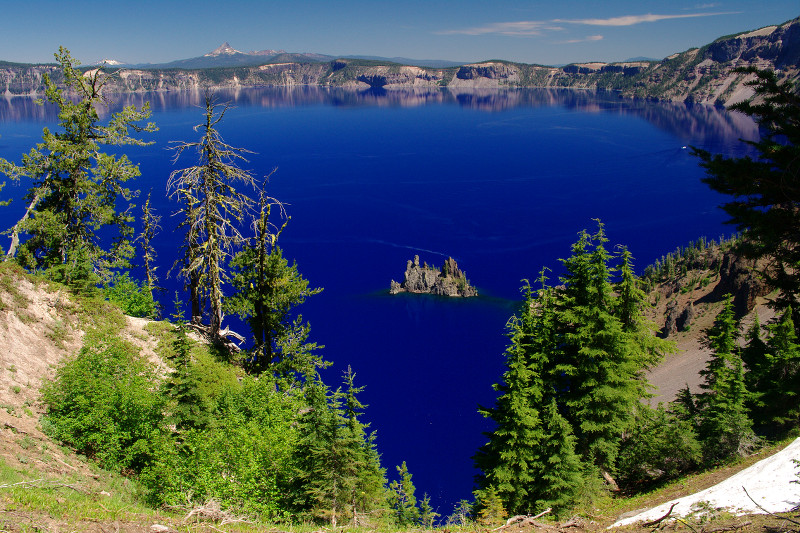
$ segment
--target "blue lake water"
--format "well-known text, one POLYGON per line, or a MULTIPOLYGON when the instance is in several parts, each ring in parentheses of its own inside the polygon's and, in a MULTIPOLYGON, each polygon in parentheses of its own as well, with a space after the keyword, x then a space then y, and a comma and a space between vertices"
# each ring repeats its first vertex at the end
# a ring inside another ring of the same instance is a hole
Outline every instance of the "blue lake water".
MULTIPOLYGON (((702 235, 714 238, 731 231, 717 205, 725 201, 700 182, 703 173, 688 147, 695 146, 730 155, 742 155, 748 149, 739 139, 756 139, 758 129, 748 118, 709 107, 621 100, 615 94, 560 90, 454 93, 446 91, 359 93, 307 89, 251 89, 218 94, 220 100, 234 103, 220 128, 227 143, 254 151, 246 167, 261 177, 278 167, 269 184, 269 194, 285 202, 292 218, 281 239, 287 257, 295 258, 306 279, 325 290, 300 309, 312 326, 312 340, 325 345, 324 356, 335 363, 323 376, 333 386, 348 364, 354 368, 358 383, 367 387, 362 396, 389 477, 395 477, 394 466, 406 460, 420 495, 427 491, 441 514, 449 514, 455 501, 470 497, 474 472, 471 459, 490 427, 477 413, 477 405, 493 403, 493 386, 503 371, 504 326, 519 299, 520 279, 535 278, 544 265, 559 273, 558 258, 567 256, 579 230, 595 228, 594 217, 605 222, 610 245, 627 244, 640 269, 665 253, 702 235), (423 261, 440 264, 448 256, 454 257, 483 296, 465 301, 386 293, 391 279, 401 281, 407 260, 418 254, 423 261)), ((137 188, 153 191, 153 203, 163 217, 158 252, 164 274, 172 263, 180 237, 173 234, 175 207, 164 196, 165 181, 174 167, 165 148, 170 140, 196 140, 192 127, 201 121, 200 93, 172 93, 152 95, 119 95, 117 104, 151 102, 160 131, 152 136, 155 146, 125 150, 143 172, 137 188)), ((0 156, 15 161, 41 138, 42 126, 55 127, 54 109, 33 105, 31 98, 0 99, 0 156)), ((9 227, 25 207, 17 201, 0 215, 0 226, 9 227)), ((25 189, 8 186, 2 193, 20 197, 25 189)), ((178 167, 195 163, 184 158, 178 167)))

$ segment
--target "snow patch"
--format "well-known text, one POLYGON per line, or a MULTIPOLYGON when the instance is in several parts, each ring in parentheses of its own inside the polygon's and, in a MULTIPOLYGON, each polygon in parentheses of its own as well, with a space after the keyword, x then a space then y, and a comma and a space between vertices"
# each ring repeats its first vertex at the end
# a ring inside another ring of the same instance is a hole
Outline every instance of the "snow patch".
POLYGON ((759 462, 716 485, 695 494, 667 502, 637 515, 615 522, 611 527, 622 526, 644 521, 653 521, 667 514, 671 506, 675 504, 671 516, 687 516, 704 508, 719 509, 738 514, 765 514, 762 510, 751 501, 747 493, 762 507, 772 513, 787 512, 800 505, 800 483, 798 483, 798 467, 793 460, 800 460, 800 437, 781 451, 759 462))
POLYGON ((735 38, 739 39, 743 39, 752 37, 756 37, 769 35, 774 32, 777 26, 769 26, 745 34, 739 35, 735 38))

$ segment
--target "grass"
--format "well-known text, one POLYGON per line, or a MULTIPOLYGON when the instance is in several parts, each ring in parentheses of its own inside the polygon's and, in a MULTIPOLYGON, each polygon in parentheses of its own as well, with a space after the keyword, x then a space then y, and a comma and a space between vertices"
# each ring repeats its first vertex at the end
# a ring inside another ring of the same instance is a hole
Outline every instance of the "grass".
MULTIPOLYGON (((19 443, 24 444, 25 454, 20 453, 15 456, 20 466, 13 466, 0 457, 0 531, 40 531, 43 524, 51 524, 55 521, 74 526, 84 522, 106 522, 112 524, 117 521, 139 523, 149 526, 159 513, 141 504, 137 499, 138 490, 135 483, 118 475, 100 471, 87 475, 76 472, 68 474, 55 475, 39 470, 35 465, 44 465, 48 457, 38 449, 32 439, 25 437, 19 443)), ((43 530, 52 530, 51 526, 43 530)))
MULTIPOLYGON (((4 292, 10 299, 14 308, 18 309, 27 307, 29 303, 28 299, 21 293, 17 285, 19 280, 28 274, 16 262, 10 261, 0 262, 0 292, 4 292)), ((8 307, 3 301, 1 309, 7 309, 8 307)))

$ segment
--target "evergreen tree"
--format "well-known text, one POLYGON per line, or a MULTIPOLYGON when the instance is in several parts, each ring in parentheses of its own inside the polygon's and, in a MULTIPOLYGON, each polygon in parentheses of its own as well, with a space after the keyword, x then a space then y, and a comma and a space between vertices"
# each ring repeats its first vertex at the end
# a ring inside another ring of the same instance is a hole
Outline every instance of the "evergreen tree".
POLYGON ((23 157, 21 166, 0 159, 0 172, 17 181, 25 177, 32 182, 26 198, 28 205, 26 213, 10 231, 12 238, 8 256, 17 256, 21 263, 31 268, 49 269, 56 278, 73 285, 92 286, 112 268, 126 266, 133 253, 130 205, 126 205, 137 193, 126 187, 125 183, 141 175, 139 169, 124 155, 114 155, 102 151, 101 145, 143 145, 148 144, 132 136, 131 132, 155 131, 155 124, 138 125, 150 115, 147 105, 139 109, 131 105, 112 115, 108 125, 101 125, 98 110, 106 101, 101 91, 109 76, 100 69, 83 73, 68 51, 62 47, 55 55, 60 66, 65 87, 61 89, 46 73, 43 77, 46 100, 59 108, 59 132, 43 129, 42 141, 23 157), (99 235, 112 230, 111 248, 104 248, 99 235), (20 234, 27 234, 29 238, 20 244, 20 234))
POLYGON ((361 422, 360 418, 366 408, 359 400, 357 396, 363 391, 364 387, 356 387, 354 381, 355 375, 349 366, 344 376, 346 390, 341 393, 344 425, 341 429, 343 446, 347 449, 349 458, 349 467, 352 472, 352 482, 348 484, 347 500, 351 507, 351 513, 354 519, 372 509, 379 507, 382 502, 386 482, 385 471, 380 464, 380 458, 375 445, 376 436, 375 432, 367 433, 368 425, 361 422))
POLYGON ((318 519, 323 519, 335 525, 342 519, 351 519, 358 522, 360 516, 381 504, 385 479, 374 444, 374 434, 366 436, 366 427, 358 419, 364 408, 356 396, 362 389, 354 386, 354 374, 349 371, 345 375, 347 389, 343 392, 339 390, 331 394, 328 389, 318 378, 306 384, 305 391, 308 407, 300 419, 299 428, 300 437, 296 453, 296 484, 293 490, 298 496, 294 505, 298 510, 318 519))
POLYGON ((757 120, 763 135, 758 142, 745 141, 757 150, 758 157, 727 158, 694 148, 707 174, 703 181, 716 191, 734 197, 722 207, 744 237, 738 244, 739 251, 749 257, 758 258, 768 256, 771 260, 762 272, 772 286, 781 289, 781 307, 791 305, 797 313, 800 308, 800 279, 795 272, 800 261, 800 97, 788 78, 781 80, 776 72, 747 67, 737 72, 753 75, 754 79, 747 83, 755 89, 754 97, 729 107, 757 120))
POLYGON ((789 430, 798 428, 800 424, 800 345, 797 338, 795 325, 792 319, 792 310, 789 306, 775 323, 768 325, 769 334, 763 363, 759 366, 762 370, 760 379, 755 386, 758 400, 753 419, 766 431, 780 435, 789 430))
MULTIPOLYGON (((634 353, 637 357, 637 365, 639 369, 639 384, 646 384, 642 372, 658 364, 667 353, 676 351, 674 344, 658 339, 655 334, 656 326, 645 318, 646 311, 650 308, 646 294, 640 287, 640 279, 635 275, 634 270, 633 256, 627 247, 622 246, 618 257, 621 261, 619 269, 620 279, 614 288, 617 294, 615 314, 622 323, 622 330, 626 337, 626 341, 632 344, 634 353)), ((645 396, 650 392, 644 389, 639 392, 645 396)))
POLYGON ((325 519, 335 526, 342 511, 340 503, 339 464, 338 434, 339 422, 336 411, 329 406, 328 389, 320 380, 316 379, 306 384, 305 391, 307 405, 299 421, 299 442, 296 450, 295 483, 292 491, 295 495, 294 505, 297 510, 318 519, 325 519))
POLYGON ((477 519, 478 523, 485 528, 493 530, 498 523, 503 524, 507 516, 507 512, 495 487, 491 486, 486 489, 478 493, 478 505, 479 509, 477 519))
POLYGON ((737 342, 738 332, 738 324, 736 320, 732 297, 728 294, 723 309, 707 333, 707 345, 712 351, 712 356, 702 374, 705 382, 700 386, 706 391, 699 396, 698 401, 701 411, 700 433, 705 460, 711 462, 726 458, 736 454, 744 454, 754 445, 755 439, 746 409, 747 392, 745 387, 743 366, 737 342))
MULTIPOLYGON (((161 228, 160 223, 161 217, 155 214, 154 210, 151 206, 151 193, 149 192, 145 201, 142 207, 142 230, 140 234, 137 238, 139 245, 143 266, 145 270, 146 286, 151 299, 156 302, 155 291, 163 290, 158 285, 158 279, 156 274, 157 266, 154 264, 156 259, 156 252, 153 246, 153 240, 161 228)), ((159 310, 156 319, 161 315, 159 310)), ((157 307, 160 311, 161 306, 157 304, 157 307)))
POLYGON ((319 293, 322 289, 308 287, 308 282, 298 271, 296 264, 289 265, 276 241, 282 229, 271 230, 269 219, 272 203, 261 191, 259 216, 254 225, 255 235, 231 261, 231 284, 236 292, 225 300, 225 308, 246 320, 250 328, 254 345, 248 356, 247 367, 251 372, 258 373, 270 370, 278 376, 291 381, 295 374, 310 376, 326 364, 315 352, 317 345, 306 343, 308 328, 300 316, 292 317, 293 310, 309 297, 319 293))
POLYGON ((522 289, 525 296, 519 317, 512 317, 507 326, 510 343, 506 351, 508 369, 503 376, 503 383, 494 386, 500 394, 494 408, 480 411, 496 423, 496 428, 489 436, 489 441, 479 451, 475 459, 483 475, 479 478, 480 490, 476 493, 483 502, 489 493, 499 498, 505 510, 513 514, 532 514, 543 505, 561 508, 570 502, 577 489, 581 465, 575 453, 575 441, 570 427, 559 413, 555 403, 552 364, 548 358, 555 348, 552 302, 552 289, 546 288, 544 270, 540 277, 542 286, 535 299, 531 286, 526 282, 522 289))
POLYGON ((578 439, 577 449, 584 459, 598 466, 609 481, 623 433, 642 394, 643 387, 640 383, 641 359, 639 348, 623 330, 623 323, 616 317, 608 264, 610 257, 604 246, 607 241, 602 223, 598 223, 598 232, 591 237, 583 231, 573 249, 573 257, 563 261, 568 273, 560 280, 567 285, 558 304, 558 320, 562 329, 559 368, 569 380, 564 392, 566 415, 578 439))
POLYGON ((655 409, 643 404, 637 408, 634 422, 626 433, 620 452, 617 466, 620 478, 629 486, 674 478, 696 466, 701 460, 701 449, 693 423, 666 409, 661 404, 655 409))
POLYGON ((389 506, 394 512, 394 516, 396 524, 401 527, 416 525, 420 517, 415 495, 415 488, 412 479, 412 475, 408 470, 405 460, 401 465, 396 467, 400 479, 392 481, 389 486, 389 506))
POLYGON ((542 409, 542 418, 545 437, 538 447, 536 464, 538 468, 534 485, 532 509, 538 513, 552 507, 557 517, 575 504, 577 495, 583 483, 583 475, 584 465, 576 451, 576 441, 571 427, 567 421, 559 412, 554 398, 542 409))
POLYGON ((420 525, 426 529, 433 529, 435 522, 441 516, 431 507, 430 500, 430 496, 425 492, 422 499, 420 502, 420 525))
POLYGON ((169 399, 173 402, 172 411, 167 420, 176 427, 177 432, 184 432, 191 429, 200 429, 206 426, 208 422, 208 408, 205 404, 205 400, 199 390, 198 383, 193 372, 193 365, 191 351, 191 343, 181 309, 182 304, 176 294, 175 307, 176 313, 173 317, 176 327, 174 338, 172 342, 169 360, 173 368, 165 384, 165 390, 169 399))
POLYGON ((227 265, 236 246, 245 240, 239 228, 252 202, 245 194, 236 189, 239 184, 250 187, 255 187, 254 178, 250 173, 238 167, 238 163, 246 161, 243 155, 247 150, 230 146, 223 141, 217 128, 229 107, 225 104, 221 110, 209 93, 205 96, 205 121, 194 128, 203 134, 200 140, 195 142, 180 142, 173 147, 176 162, 184 151, 197 151, 198 165, 172 172, 167 183, 169 197, 176 197, 183 205, 183 220, 179 223, 186 233, 180 271, 187 279, 191 305, 192 322, 200 321, 206 305, 209 319, 209 333, 213 339, 219 337, 223 315, 223 285, 228 278, 227 265))
POLYGON ((481 414, 493 420, 496 426, 489 439, 476 456, 476 464, 482 472, 481 486, 484 491, 490 488, 501 498, 506 509, 513 514, 528 513, 533 502, 532 495, 536 472, 537 446, 545 437, 537 405, 541 407, 545 391, 542 376, 546 372, 547 356, 537 349, 541 343, 537 311, 541 310, 534 300, 532 287, 526 282, 523 288, 525 297, 519 317, 512 317, 507 325, 510 342, 506 352, 506 371, 500 384, 493 386, 499 394, 494 408, 481 410, 481 414))

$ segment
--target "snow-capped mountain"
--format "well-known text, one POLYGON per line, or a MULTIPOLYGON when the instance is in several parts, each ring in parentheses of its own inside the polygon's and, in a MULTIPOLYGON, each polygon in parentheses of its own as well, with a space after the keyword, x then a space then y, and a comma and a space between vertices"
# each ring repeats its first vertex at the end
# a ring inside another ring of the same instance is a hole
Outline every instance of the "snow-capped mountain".
POLYGON ((98 66, 102 65, 111 66, 119 66, 127 64, 125 63, 117 60, 111 59, 102 59, 91 64, 98 66))
POLYGON ((223 44, 211 52, 207 53, 202 57, 215 57, 223 55, 227 55, 244 54, 244 53, 231 47, 228 42, 224 42, 223 44))

